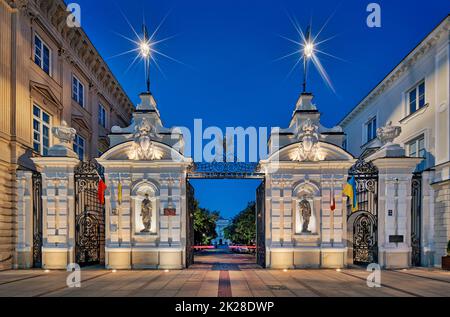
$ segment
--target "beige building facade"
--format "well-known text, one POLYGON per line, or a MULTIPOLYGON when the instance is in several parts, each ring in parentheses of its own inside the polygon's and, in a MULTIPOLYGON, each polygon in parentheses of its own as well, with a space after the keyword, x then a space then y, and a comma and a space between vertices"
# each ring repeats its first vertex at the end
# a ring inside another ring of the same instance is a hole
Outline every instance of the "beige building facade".
POLYGON ((259 162, 257 169, 248 172, 203 172, 184 151, 185 141, 180 129, 164 127, 155 100, 150 92, 140 94, 141 103, 135 108, 82 29, 68 26, 66 7, 62 1, 0 1, 1 82, 0 159, 0 269, 41 267, 48 269, 65 269, 73 264, 88 265, 99 263, 110 269, 180 269, 189 267, 193 260, 193 191, 188 179, 207 177, 259 178, 263 181, 256 194, 257 232, 257 262, 264 267, 276 269, 301 268, 339 268, 355 265, 379 264, 382 268, 402 268, 417 265, 438 265, 450 235, 449 184, 450 166, 449 147, 449 18, 445 19, 371 94, 335 127, 327 128, 321 124, 319 111, 311 93, 301 93, 287 129, 273 129, 268 145, 269 156, 259 162), (355 182, 357 204, 345 196, 342 189, 351 181, 355 182), (104 203, 98 197, 101 179, 105 182, 104 203))
MULTIPOLYGON (((73 148, 80 160, 88 160, 98 156, 109 148, 109 140, 107 135, 113 125, 125 126, 130 123, 133 107, 132 103, 98 52, 92 44, 82 28, 70 27, 66 22, 68 14, 65 3, 58 0, 46 0, 12 1, 0 0, 0 7, 0 163, 0 269, 6 269, 17 266, 19 254, 17 239, 21 235, 17 229, 21 222, 18 183, 31 181, 30 177, 23 177, 16 171, 38 171, 31 159, 47 155, 49 150, 56 142, 52 132, 52 127, 61 125, 63 121, 77 130, 73 148)), ((29 252, 30 245, 22 245, 24 253, 29 252)))
POLYGON ((450 113, 449 105, 450 90, 450 16, 447 16, 348 114, 339 123, 347 135, 343 146, 355 156, 366 156, 380 147, 376 130, 390 122, 394 125, 401 127, 402 132, 396 141, 406 149, 406 156, 420 158, 421 162, 416 168, 417 176, 421 179, 420 222, 418 229, 420 233, 419 243, 421 250, 421 265, 427 266, 440 265, 442 256, 446 254, 447 243, 450 239, 450 113))

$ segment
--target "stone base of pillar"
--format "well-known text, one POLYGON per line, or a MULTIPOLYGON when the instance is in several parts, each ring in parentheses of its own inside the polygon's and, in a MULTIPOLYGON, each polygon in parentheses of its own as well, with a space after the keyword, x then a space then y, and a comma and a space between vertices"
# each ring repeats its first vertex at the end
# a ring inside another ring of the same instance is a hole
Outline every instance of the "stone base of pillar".
POLYGON ((379 262, 382 267, 386 269, 394 269, 409 268, 411 260, 410 259, 410 250, 406 249, 398 249, 394 250, 379 250, 379 262))
POLYGON ((105 265, 107 269, 131 269, 131 249, 129 248, 106 248, 105 257, 105 265))
POLYGON ((16 260, 14 265, 14 269, 29 269, 33 267, 33 256, 31 248, 25 248, 16 251, 16 260))
POLYGON ((159 248, 106 248, 106 268, 109 269, 171 269, 176 270, 184 268, 183 259, 184 253, 182 249, 176 248, 169 248, 165 249, 159 248))
POLYGON ((346 266, 347 250, 344 248, 331 248, 327 249, 322 249, 321 252, 321 268, 335 268, 333 269, 343 268, 346 266))
POLYGON ((131 254, 132 268, 135 269, 156 269, 158 268, 159 260, 159 252, 153 249, 154 250, 144 249, 133 249, 132 253, 131 254))
POLYGON ((423 253, 421 256, 421 266, 426 267, 433 267, 435 266, 435 262, 434 260, 435 256, 435 252, 429 249, 424 249, 423 253))
POLYGON ((183 255, 183 251, 181 250, 173 250, 167 249, 169 250, 161 250, 159 254, 160 259, 158 268, 161 269, 183 269, 183 261, 182 257, 183 255))
POLYGON ((299 249, 295 249, 294 254, 294 267, 297 268, 319 268, 320 266, 320 248, 301 248, 299 249))
POLYGON ((47 269, 58 269, 67 270, 68 260, 71 254, 70 250, 66 248, 42 248, 42 268, 47 269))
POLYGON ((270 248, 272 250, 268 251, 270 258, 270 263, 269 267, 272 269, 293 269, 294 267, 293 254, 293 250, 291 249, 282 248, 276 249, 270 248))
POLYGON ((331 248, 309 247, 297 247, 289 249, 285 248, 274 248, 272 247, 270 251, 270 268, 275 269, 290 269, 313 268, 342 268, 346 266, 347 248, 331 248))

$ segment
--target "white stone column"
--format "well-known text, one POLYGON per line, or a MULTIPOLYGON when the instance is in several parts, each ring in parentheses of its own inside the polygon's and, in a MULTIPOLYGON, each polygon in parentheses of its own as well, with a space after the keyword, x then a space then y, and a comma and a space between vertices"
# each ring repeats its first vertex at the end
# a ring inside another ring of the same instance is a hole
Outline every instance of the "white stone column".
POLYGON ((17 189, 17 231, 16 254, 16 258, 14 266, 15 269, 27 269, 33 267, 33 196, 32 173, 31 171, 18 170, 16 173, 17 189))
POLYGON ((421 266, 432 267, 435 263, 434 259, 435 251, 435 210, 434 206, 435 200, 435 192, 433 188, 430 184, 433 182, 434 176, 434 171, 424 171, 422 174, 422 194, 421 235, 421 266))
POLYGON ((321 213, 322 217, 321 222, 322 231, 321 248, 321 267, 326 268, 341 268, 345 266, 347 262, 347 250, 344 239, 344 222, 346 222, 346 218, 345 205, 343 204, 342 191, 344 179, 344 175, 329 171, 323 178, 321 185, 322 192, 321 209, 321 213), (334 211, 331 210, 331 205, 333 197, 333 192, 336 206, 334 211))
POLYGON ((434 167, 434 176, 431 184, 434 194, 434 238, 433 242, 434 258, 434 265, 441 268, 442 262, 442 257, 447 256, 447 246, 450 239, 450 162, 448 162, 434 167))
POLYGON ((378 198, 378 240, 379 252, 378 259, 381 266, 387 268, 398 268, 409 267, 411 264, 411 186, 412 174, 421 159, 386 155, 386 151, 380 151, 367 158, 379 169, 378 198))
POLYGON ((158 210, 160 217, 159 229, 160 231, 160 246, 163 247, 169 247, 169 216, 164 215, 164 208, 167 208, 168 206, 169 201, 168 200, 169 182, 165 180, 161 180, 160 183, 161 183, 160 194, 160 209, 158 210))
POLYGON ((132 231, 131 210, 134 202, 131 196, 131 174, 127 173, 107 172, 105 174, 105 180, 108 188, 105 194, 105 264, 106 268, 119 269, 131 269, 131 235, 132 231), (122 189, 122 198, 120 204, 118 198, 119 182, 121 183, 122 189))
POLYGON ((52 128, 52 132, 55 137, 59 139, 60 143, 51 147, 47 157, 43 157, 31 158, 42 174, 42 197, 43 221, 42 264, 43 268, 50 269, 66 269, 67 265, 75 262, 75 256, 74 252, 75 244, 75 206, 74 169, 79 163, 77 155, 72 149, 72 143, 76 133, 75 129, 71 128, 63 121, 61 126, 52 128))
POLYGON ((32 159, 42 172, 42 193, 43 215, 43 236, 42 259, 42 267, 48 269, 66 269, 67 265, 74 262, 75 233, 74 212, 74 169, 79 163, 79 159, 68 157, 42 157, 32 159))
POLYGON ((161 181, 161 215, 160 213, 161 221, 161 246, 166 247, 181 247, 181 229, 182 199, 182 189, 181 185, 182 179, 180 175, 171 175, 167 177, 164 177, 161 181), (175 215, 165 215, 164 211, 166 208, 171 209, 175 209, 176 213, 175 215))

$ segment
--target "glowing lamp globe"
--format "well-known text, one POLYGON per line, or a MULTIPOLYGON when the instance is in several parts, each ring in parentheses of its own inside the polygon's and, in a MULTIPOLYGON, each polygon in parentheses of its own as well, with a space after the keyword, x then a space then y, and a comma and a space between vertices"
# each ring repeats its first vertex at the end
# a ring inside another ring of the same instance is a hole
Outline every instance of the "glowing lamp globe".
POLYGON ((141 56, 145 58, 147 58, 150 54, 151 51, 150 44, 146 42, 141 42, 139 46, 141 56))
POLYGON ((311 58, 313 54, 314 48, 314 47, 313 43, 309 42, 307 44, 306 42, 304 49, 304 53, 307 58, 311 58))

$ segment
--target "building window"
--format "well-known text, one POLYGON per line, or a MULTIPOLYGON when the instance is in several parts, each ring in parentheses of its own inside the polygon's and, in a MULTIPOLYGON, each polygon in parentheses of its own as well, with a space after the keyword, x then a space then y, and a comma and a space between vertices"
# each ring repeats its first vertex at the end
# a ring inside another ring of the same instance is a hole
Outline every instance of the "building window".
POLYGON ((377 122, 377 121, 376 117, 374 117, 368 121, 365 125, 366 131, 366 143, 371 141, 376 138, 377 122))
POLYGON ((342 148, 345 150, 347 150, 347 145, 348 147, 347 143, 347 139, 344 139, 342 143, 342 148))
POLYGON ((409 114, 411 114, 415 112, 425 106, 425 82, 423 82, 411 89, 408 94, 409 114))
POLYGON ((83 107, 84 107, 84 86, 77 77, 73 76, 72 79, 72 99, 77 102, 77 103, 83 107))
POLYGON ((426 151, 425 146, 424 137, 422 134, 421 136, 407 143, 408 155, 410 157, 418 157, 425 158, 426 156, 426 151))
MULTIPOLYGON (((425 142, 424 135, 422 135, 405 144, 408 152, 408 156, 411 157, 415 157, 422 158, 426 159, 426 155, 425 142)), ((417 167, 416 171, 420 172, 424 170, 426 165, 426 161, 424 159, 417 167)))
POLYGON ((51 116, 36 105, 33 105, 33 147, 34 151, 42 155, 48 155, 48 150, 50 146, 50 134, 51 116))
POLYGON ((104 107, 100 104, 98 106, 98 122, 102 127, 106 128, 106 111, 104 107))
POLYGON ((34 58, 35 64, 39 66, 45 72, 50 75, 51 65, 51 51, 48 46, 44 42, 38 35, 35 35, 34 40, 34 58))
POLYGON ((78 135, 76 135, 73 144, 73 149, 75 153, 77 153, 78 156, 80 160, 84 160, 85 156, 85 145, 86 143, 84 138, 78 135))

